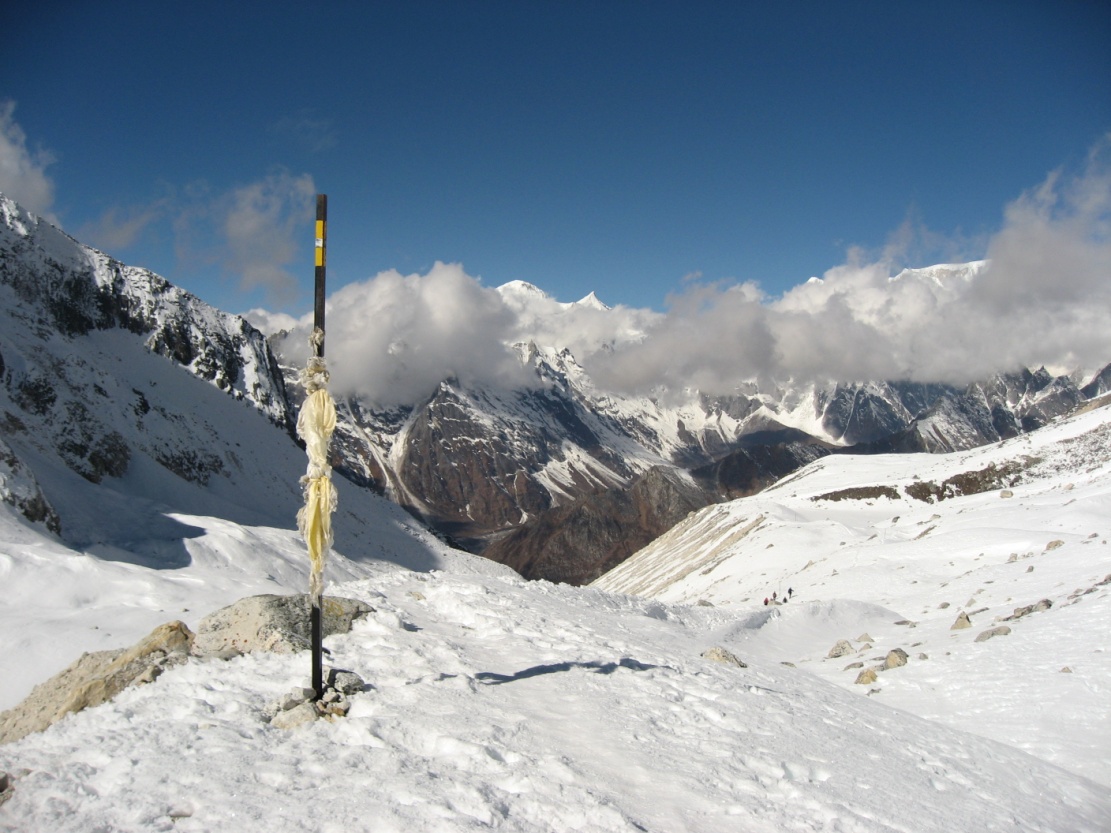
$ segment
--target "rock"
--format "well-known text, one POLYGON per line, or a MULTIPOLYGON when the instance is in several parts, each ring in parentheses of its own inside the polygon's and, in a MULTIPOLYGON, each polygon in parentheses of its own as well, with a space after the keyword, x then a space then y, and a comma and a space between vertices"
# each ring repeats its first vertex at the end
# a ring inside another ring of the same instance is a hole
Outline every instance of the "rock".
POLYGON ((1000 498, 1008 499, 1014 497, 1014 492, 1009 489, 1004 489, 1000 491, 1000 498))
POLYGON ((917 657, 920 660, 928 660, 929 656, 925 653, 920 652, 917 657))
POLYGON ((35 732, 42 731, 68 714, 107 702, 127 687, 153 681, 164 668, 186 662, 194 636, 185 623, 174 621, 160 626, 130 648, 85 654, 63 671, 36 687, 22 703, 0 715, 0 743, 9 743, 35 732))
POLYGON ((11 777, 7 772, 0 771, 0 807, 13 795, 13 785, 11 777))
POLYGON ((327 686, 345 695, 360 693, 365 690, 366 684, 362 677, 351 671, 340 669, 330 669, 326 679, 327 686))
MULTIPOLYGON (((260 651, 290 653, 310 648, 309 602, 307 594, 285 596, 266 594, 245 598, 207 616, 199 624, 192 651, 194 655, 224 658, 260 651)), ((359 600, 325 596, 322 602, 322 628, 324 636, 350 632, 353 621, 375 610, 359 600)))
POLYGON ((846 670, 845 671, 854 669, 863 668, 863 662, 857 661, 849 664, 842 670, 846 670))
POLYGON ((938 608, 941 609, 946 609, 951 606, 949 602, 943 602, 939 604, 938 608))
POLYGON ((849 641, 841 639, 837 641, 827 654, 827 658, 838 658, 852 653, 854 649, 849 641))
POLYGON ((1060 673, 1073 673, 1072 669, 1068 666, 1065 666, 1060 669, 1060 673))
POLYGON ((961 610, 957 618, 951 626, 950 630, 966 629, 971 627, 972 624, 967 613, 961 610))
POLYGON ((1007 626, 999 626, 983 632, 978 635, 975 640, 977 642, 983 642, 995 637, 996 636, 1007 635, 1011 633, 1011 629, 1007 626))
POLYGON ((890 651, 885 658, 884 663, 884 669, 889 670, 906 665, 908 660, 908 654, 899 647, 890 651))
POLYGON ((1052 601, 1048 599, 1042 599, 1039 602, 1014 609, 1014 613, 1010 616, 1004 617, 1003 621, 1011 621, 1016 620, 1035 612, 1041 612, 1047 610, 1052 607, 1052 601))
POLYGON ((271 720, 271 725, 281 729, 290 730, 316 720, 320 715, 315 705, 311 702, 304 702, 291 709, 278 712, 271 720))
POLYGON ((869 668, 862 671, 857 677, 854 684, 861 685, 870 684, 876 682, 878 678, 875 669, 869 668))
POLYGON ((733 654, 720 646, 716 646, 703 652, 701 656, 710 660, 743 668, 747 668, 746 664, 733 654))
POLYGON ((870 643, 874 642, 873 638, 867 633, 864 633, 857 637, 856 641, 863 643, 870 643))
POLYGON ((1044 551, 1047 552, 1055 550, 1063 546, 1065 542, 1059 539, 1055 539, 1047 543, 1044 551))

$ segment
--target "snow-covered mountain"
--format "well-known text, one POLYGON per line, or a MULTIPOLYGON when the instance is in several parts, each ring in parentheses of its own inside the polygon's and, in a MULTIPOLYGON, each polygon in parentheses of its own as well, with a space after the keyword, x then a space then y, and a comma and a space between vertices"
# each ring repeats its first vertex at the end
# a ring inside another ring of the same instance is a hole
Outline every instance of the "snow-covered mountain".
MULTIPOLYGON (((659 397, 620 395, 599 388, 568 348, 530 340, 513 345, 533 383, 515 388, 445 378, 424 400, 384 409, 355 395, 342 398, 332 463, 353 482, 384 495, 473 552, 495 541, 490 555, 523 568, 527 576, 577 582, 591 579, 701 504, 750 493, 826 451, 851 447, 868 450, 939 451, 972 447, 1035 428, 1083 399, 1106 384, 1104 376, 1077 379, 1024 370, 960 390, 940 385, 873 382, 822 385, 752 383, 724 398, 674 391, 659 397), (578 546, 568 551, 568 534, 577 529, 578 546), (689 493, 690 471, 703 495, 689 493)), ((299 390, 291 381, 301 365, 275 359, 262 335, 242 318, 215 310, 157 275, 119 263, 0 198, 0 289, 6 299, 0 351, 8 445, 4 459, 24 459, 21 443, 62 460, 68 468, 93 481, 120 476, 139 453, 187 479, 203 483, 229 466, 224 449, 209 446, 217 427, 211 420, 156 402, 150 389, 120 376, 117 369, 160 355, 280 426, 288 427, 299 390)), ((539 333, 559 332, 552 319, 585 310, 602 320, 612 312, 592 294, 574 304, 558 304, 531 284, 517 281, 497 290, 506 305, 539 333)), ((973 281, 980 264, 904 272, 898 280, 973 281)), ((25 484, 20 500, 31 514, 48 517, 50 497, 25 484)), ((21 483, 34 476, 34 466, 23 460, 21 483)), ((290 347, 290 337, 273 339, 279 351, 290 347)))
MULTIPOLYGON (((520 361, 533 371, 534 385, 512 388, 446 378, 426 400, 385 410, 356 395, 341 402, 336 464, 352 479, 384 493, 466 548, 525 568, 524 576, 574 582, 600 575, 615 551, 584 546, 572 552, 545 530, 566 533, 565 518, 579 509, 599 518, 618 503, 610 497, 594 500, 602 492, 630 493, 651 470, 671 470, 679 481, 692 471, 750 470, 752 449, 769 448, 795 466, 808 462, 819 448, 865 451, 946 451, 975 447, 1035 429, 1087 398, 1079 388, 1090 380, 1052 375, 1043 369, 1004 374, 961 389, 946 385, 871 381, 827 385, 754 382, 726 397, 711 397, 694 390, 650 397, 619 394, 599 388, 568 347, 527 341, 515 345, 520 361)), ((562 316, 576 304, 556 304, 537 287, 518 281, 498 289, 521 320, 534 321, 537 331, 552 331, 542 316, 562 316)), ((704 503, 752 492, 715 474, 698 479, 706 488, 704 503)), ((944 267, 945 280, 972 280, 980 264, 944 267)), ((934 269, 900 274, 900 280, 939 281, 934 269)), ((609 309, 588 297, 577 304, 590 304, 603 315, 609 309)), ((273 342, 280 356, 289 343, 283 336, 273 342)), ((614 527, 629 520, 612 517, 601 521, 614 527)), ((647 506, 648 514, 667 515, 659 506, 647 506)), ((642 534, 659 534, 651 523, 642 534)), ((773 467, 778 477, 790 471, 773 467)))
MULTIPOLYGON (((346 718, 287 732, 266 722, 267 705, 308 677, 308 655, 260 655, 185 663, 111 701, 0 748, 0 830, 307 830, 703 831, 854 830, 1101 831, 1111 813, 1106 707, 1108 618, 1108 410, 1104 407, 975 451, 938 455, 823 455, 762 495, 703 509, 601 582, 643 563, 658 571, 677 564, 686 578, 638 588, 643 597, 522 579, 501 565, 450 549, 392 502, 343 482, 326 592, 362 598, 375 610, 348 635, 328 638, 332 660, 369 681, 346 718), (900 647, 909 661, 858 687, 850 665, 900 647), (762 596, 792 587, 788 605, 764 608, 762 596), (852 657, 822 659, 841 637, 851 642, 852 657), (960 608, 971 616, 972 630, 947 630, 960 608), (1005 624, 1012 632, 978 644, 974 635, 1005 624)), ((128 269, 4 202, 0 298, 0 709, 87 651, 125 647, 165 621, 189 624, 246 594, 303 592, 309 562, 294 527, 305 457, 292 440, 281 378, 258 332, 141 270, 128 269)), ((808 393, 760 394, 681 405, 607 397, 593 389, 570 355, 538 346, 530 359, 546 383, 519 395, 442 385, 436 407, 358 412, 337 452, 347 460, 386 461, 418 411, 439 421, 421 443, 452 437, 459 457, 479 460, 460 482, 532 443, 543 492, 565 500, 590 484, 625 483, 673 500, 696 481, 683 467, 707 459, 719 485, 780 475, 771 436, 804 446, 797 423, 815 424, 808 393), (507 417, 491 434, 476 432, 489 413, 507 417), (734 440, 749 457, 723 465, 734 440), (773 405, 780 420, 748 419, 773 405)), ((876 393, 864 385, 824 401, 853 402, 855 425, 876 393)))
POLYGON ((724 643, 751 657, 788 662, 814 676, 914 714, 1006 743, 1110 786, 1111 713, 1106 709, 1104 685, 1111 676, 1111 527, 1111 403, 1105 398, 1034 433, 970 451, 935 455, 828 456, 801 469, 760 494, 698 511, 592 584, 595 588, 678 604, 704 604, 739 614, 724 643), (898 649, 907 663, 862 681, 861 674, 884 663, 898 649), (969 617, 969 627, 953 629, 962 613, 969 617), (1007 629, 987 641, 979 640, 997 628, 1007 629), (785 604, 763 604, 773 594, 785 604))
MULTIPOLYGON (((0 768, 12 787, 0 811, 0 830, 242 830, 367 829, 424 833, 494 829, 520 833, 831 830, 879 832, 1102 831, 1111 815, 1108 716, 1103 696, 1111 677, 1105 640, 1111 615, 1107 535, 1111 414, 1106 407, 980 453, 927 457, 919 480, 892 473, 903 457, 826 457, 771 494, 710 508, 670 538, 675 550, 642 566, 680 565, 687 579, 643 586, 712 604, 687 604, 522 579, 489 561, 463 554, 422 567, 374 560, 384 518, 371 516, 333 563, 329 592, 362 599, 375 609, 349 633, 327 639, 332 661, 367 680, 347 716, 285 731, 267 722, 267 707, 308 677, 308 654, 250 654, 227 660, 193 660, 166 670, 155 680, 0 749, 0 768), (916 485, 972 482, 953 475, 994 463, 992 490, 930 503, 899 495, 916 485), (910 658, 866 685, 852 685, 856 662, 872 667, 899 649, 910 658), (763 607, 761 595, 790 585, 796 592, 785 606, 763 607), (948 630, 960 609, 971 615, 972 629, 948 630), (849 655, 822 659, 842 637, 851 643, 849 655), (1012 632, 978 643, 976 635, 1006 625, 1012 632), (1005 498, 994 485, 1021 476, 1005 498)), ((7 606, 2 627, 4 662, 43 669, 42 643, 110 630, 103 644, 127 644, 137 633, 129 605, 193 623, 238 589, 286 589, 295 571, 292 532, 198 515, 173 517, 191 527, 190 564, 159 570, 71 550, 0 505, 7 606)), ((649 553, 619 567, 627 576, 649 553)))

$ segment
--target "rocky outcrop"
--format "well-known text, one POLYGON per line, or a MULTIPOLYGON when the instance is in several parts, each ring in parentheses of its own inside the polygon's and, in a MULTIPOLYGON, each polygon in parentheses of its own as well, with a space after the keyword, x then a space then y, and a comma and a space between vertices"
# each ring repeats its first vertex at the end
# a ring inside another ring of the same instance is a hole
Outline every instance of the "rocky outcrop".
MULTIPOLYGON (((21 704, 0 714, 0 743, 10 743, 31 733, 44 730, 68 714, 105 703, 128 687, 153 682, 166 669, 185 662, 192 657, 225 659, 255 651, 292 652, 309 648, 310 631, 307 594, 288 596, 266 595, 247 597, 202 619, 195 634, 180 620, 163 624, 130 648, 87 653, 57 675, 37 686, 21 704)), ((374 610, 368 604, 352 599, 325 596, 322 606, 322 631, 325 636, 349 632, 354 621, 374 610)), ((365 683, 353 672, 329 669, 326 689, 337 692, 316 709, 313 717, 346 713, 346 696, 363 689, 365 683)), ((296 703, 274 707, 273 713, 293 708, 296 703)), ((316 694, 310 690, 306 701, 316 694)))
POLYGON ((41 731, 67 715, 108 701, 129 686, 151 682, 165 669, 186 661, 193 641, 193 633, 180 620, 160 626, 131 648, 87 653, 63 671, 36 687, 21 704, 0 714, 0 743, 12 742, 34 732, 41 731))
POLYGON ((483 551, 484 556, 509 566, 526 578, 580 585, 587 584, 624 560, 694 511, 711 503, 710 497, 681 474, 664 468, 654 468, 626 488, 609 490, 582 498, 567 506, 557 507, 528 522, 509 535, 496 541, 483 551))

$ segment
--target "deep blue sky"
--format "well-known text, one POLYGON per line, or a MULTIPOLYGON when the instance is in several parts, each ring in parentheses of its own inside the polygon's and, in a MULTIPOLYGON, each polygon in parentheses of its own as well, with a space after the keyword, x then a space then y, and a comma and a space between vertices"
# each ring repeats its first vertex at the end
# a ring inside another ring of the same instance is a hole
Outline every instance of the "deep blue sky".
MULTIPOLYGON (((15 102, 5 129, 21 131, 26 149, 54 188, 47 212, 71 232, 126 262, 149 267, 223 308, 238 312, 257 305, 299 314, 311 306, 311 221, 283 228, 295 252, 235 251, 221 231, 243 189, 267 180, 273 195, 295 183, 329 195, 329 280, 333 287, 389 269, 425 273, 436 260, 455 262, 490 286, 521 278, 568 302, 595 290, 606 303, 659 308, 691 272, 708 281, 755 281, 775 295, 844 261, 849 245, 877 252, 907 219, 932 231, 905 255, 910 264, 982 257, 985 238, 1001 226, 1004 206, 1059 167, 1073 168, 1111 127, 1111 4, 1100 2, 886 2, 864 3, 616 2, 132 3, 37 0, 0 11, 0 103, 15 102), (250 293, 240 290, 240 271, 271 252, 276 262, 250 293), (265 282, 284 273, 299 285, 291 295, 264 291, 265 282), (151 218, 130 236, 119 233, 122 220, 151 218)), ((282 226, 289 203, 268 219, 282 226)))

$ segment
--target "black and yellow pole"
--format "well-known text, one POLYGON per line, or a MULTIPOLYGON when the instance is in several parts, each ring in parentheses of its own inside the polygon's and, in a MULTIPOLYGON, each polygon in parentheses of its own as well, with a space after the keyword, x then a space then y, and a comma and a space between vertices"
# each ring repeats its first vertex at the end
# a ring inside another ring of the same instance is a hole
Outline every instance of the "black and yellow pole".
MULTIPOLYGON (((326 249, 327 195, 317 194, 316 201, 315 246, 315 285, 314 330, 318 334, 312 341, 315 357, 324 358, 326 249)), ((316 699, 322 698, 324 691, 323 680, 322 609, 322 597, 311 593, 310 620, 312 660, 312 677, 311 686, 316 692, 316 699)))

